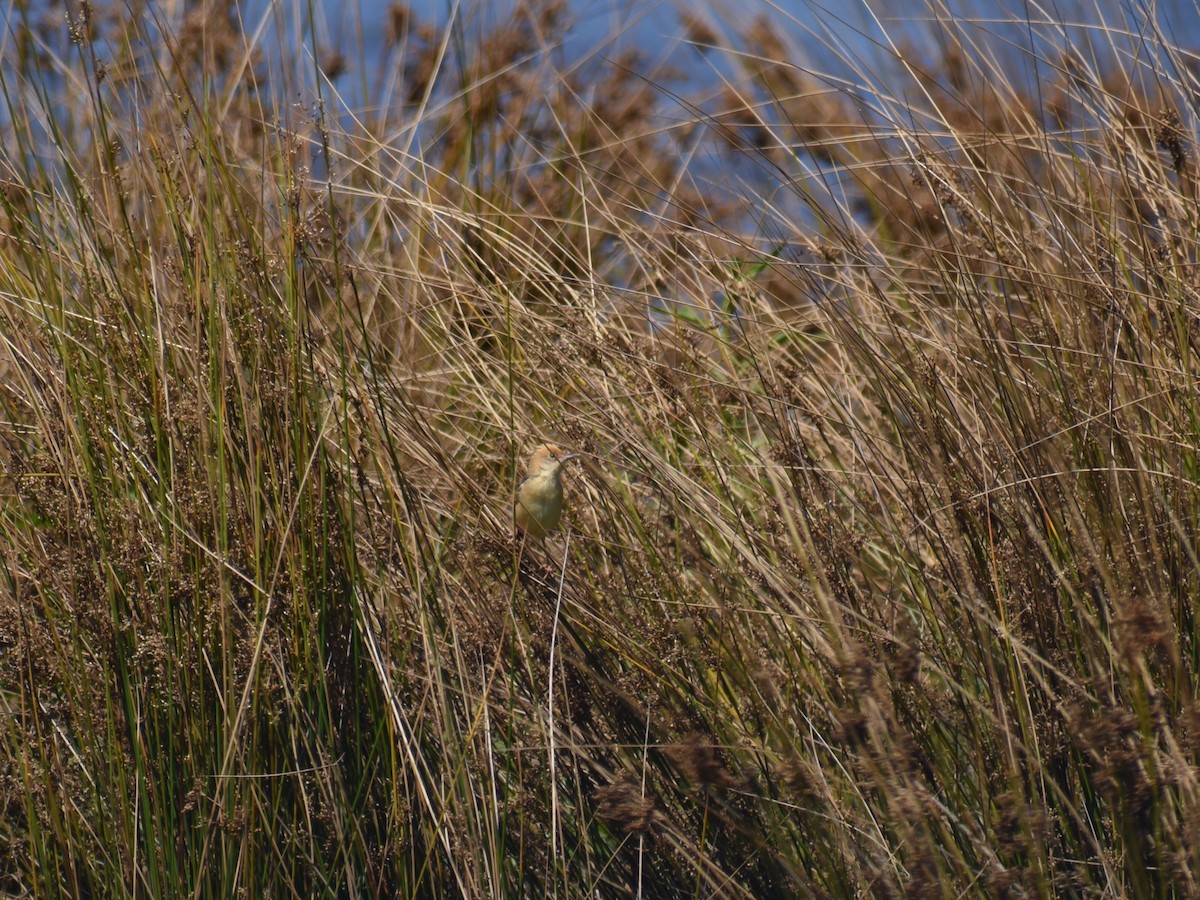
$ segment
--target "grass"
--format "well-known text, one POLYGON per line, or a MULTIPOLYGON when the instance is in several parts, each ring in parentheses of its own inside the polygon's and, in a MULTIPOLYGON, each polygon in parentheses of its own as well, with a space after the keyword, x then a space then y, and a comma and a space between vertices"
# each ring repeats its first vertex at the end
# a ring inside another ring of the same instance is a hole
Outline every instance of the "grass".
POLYGON ((386 63, 377 76, 326 45, 285 54, 286 36, 331 35, 315 8, 270 7, 257 22, 229 3, 178 11, 84 4, 59 22, 16 4, 0 42, 0 889, 13 896, 1176 897, 1200 892, 1200 706, 1196 699, 1200 430, 1194 55, 1145 23, 973 22, 931 2, 920 17, 851 44, 833 23, 809 34, 837 66, 810 64, 777 23, 685 16, 691 58, 710 68, 692 83, 611 41, 594 54, 564 52, 569 10, 538 2, 499 22, 464 14, 436 27, 399 6, 362 28, 387 32, 386 63), (524 550, 511 538, 511 496, 525 453, 544 439, 583 452, 568 470, 564 530, 524 550))

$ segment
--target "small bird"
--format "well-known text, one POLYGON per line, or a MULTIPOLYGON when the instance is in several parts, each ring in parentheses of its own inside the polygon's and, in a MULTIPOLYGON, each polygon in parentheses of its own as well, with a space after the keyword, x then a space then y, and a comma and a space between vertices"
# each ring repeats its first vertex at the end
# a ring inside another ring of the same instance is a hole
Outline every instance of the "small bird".
POLYGON ((563 492, 562 481, 563 463, 579 454, 565 452, 555 445, 544 444, 537 447, 529 458, 526 476, 517 488, 514 509, 514 522, 518 532, 534 538, 542 538, 558 527, 563 507, 563 492))

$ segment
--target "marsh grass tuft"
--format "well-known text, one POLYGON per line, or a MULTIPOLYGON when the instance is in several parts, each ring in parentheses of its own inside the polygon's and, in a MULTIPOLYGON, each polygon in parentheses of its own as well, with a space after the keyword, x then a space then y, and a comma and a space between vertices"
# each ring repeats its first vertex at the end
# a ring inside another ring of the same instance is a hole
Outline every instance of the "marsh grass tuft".
POLYGON ((280 55, 289 35, 330 34, 315 8, 272 6, 254 23, 232 2, 141 13, 93 2, 52 23, 14 5, 0 61, 0 892, 36 896, 1027 896, 1195 894, 1200 861, 1198 566, 1200 292, 1190 56, 1153 30, 1108 20, 1083 54, 1055 24, 959 21, 935 3, 862 57, 827 35, 837 69, 808 65, 779 22, 690 16, 683 47, 714 72, 711 90, 613 43, 577 59, 563 53, 570 7, 530 1, 503 22, 467 14, 439 27, 397 3, 373 27, 386 36, 381 76, 358 69, 354 47, 280 55), (536 560, 520 556, 511 538, 511 500, 524 450, 547 434, 582 452, 559 529, 536 560), (995 51, 1018 24, 1037 83, 995 51))

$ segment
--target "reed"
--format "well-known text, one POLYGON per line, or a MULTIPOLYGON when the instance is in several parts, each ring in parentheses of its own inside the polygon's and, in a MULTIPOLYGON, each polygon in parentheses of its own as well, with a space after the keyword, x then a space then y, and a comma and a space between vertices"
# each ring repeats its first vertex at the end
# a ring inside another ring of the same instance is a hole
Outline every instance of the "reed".
POLYGON ((231 1, 182 7, 84 3, 61 22, 16 3, 0 43, 0 887, 13 896, 791 897, 796 896, 1187 896, 1200 892, 1200 709, 1196 697, 1200 438, 1194 58, 1153 24, 1107 19, 1085 33, 1063 21, 969 21, 932 0, 908 22, 817 25, 805 45, 779 20, 687 16, 682 48, 712 73, 690 82, 611 34, 594 53, 564 52, 570 8, 532 1, 497 22, 470 11, 437 26, 397 4, 383 22, 326 22, 317 6, 273 4, 253 22, 231 1), (559 529, 526 554, 512 534, 512 500, 527 450, 546 440, 576 451, 559 529), (379 72, 360 66, 362 32, 388 34, 379 72))

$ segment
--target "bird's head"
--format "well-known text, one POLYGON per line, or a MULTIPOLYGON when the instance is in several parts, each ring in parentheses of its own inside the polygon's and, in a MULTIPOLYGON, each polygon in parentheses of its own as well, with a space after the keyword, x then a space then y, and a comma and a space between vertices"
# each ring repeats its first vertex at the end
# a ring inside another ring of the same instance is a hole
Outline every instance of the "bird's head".
POLYGON ((552 444, 542 444, 535 449, 531 455, 528 463, 527 472, 528 477, 558 477, 561 473, 562 464, 568 460, 577 456, 576 452, 567 452, 552 444))

